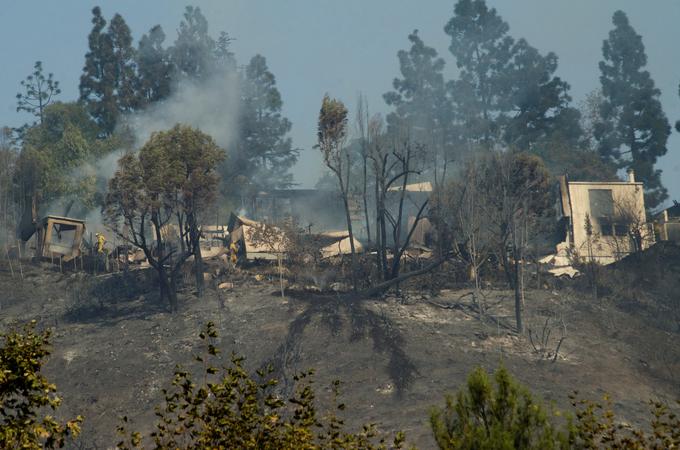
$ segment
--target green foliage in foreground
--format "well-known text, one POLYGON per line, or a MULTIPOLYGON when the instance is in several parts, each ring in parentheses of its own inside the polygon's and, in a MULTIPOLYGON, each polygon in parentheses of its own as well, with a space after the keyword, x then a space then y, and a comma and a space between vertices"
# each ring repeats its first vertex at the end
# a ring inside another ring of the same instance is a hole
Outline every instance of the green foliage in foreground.
MULTIPOLYGON (((152 441, 154 449, 178 448, 187 449, 223 448, 236 449, 373 449, 402 448, 404 437, 402 433, 397 433, 389 446, 373 424, 364 425, 360 432, 354 433, 347 431, 343 420, 333 413, 320 417, 315 402, 315 396, 309 372, 297 376, 295 394, 286 401, 274 391, 278 381, 269 376, 271 371, 258 371, 256 377, 250 376, 243 366, 243 358, 232 356, 230 364, 219 369, 212 364, 219 352, 212 342, 217 336, 213 323, 209 323, 200 336, 207 346, 206 357, 197 356, 196 361, 204 367, 202 381, 197 383, 190 373, 180 368, 176 369, 171 390, 164 390, 165 403, 157 409, 158 422, 155 431, 145 438, 138 432, 126 431, 127 418, 118 431, 126 438, 117 444, 119 449, 132 449, 143 448, 143 441, 152 441)), ((338 393, 338 382, 333 385, 334 398, 338 393)), ((337 410, 344 410, 344 404, 336 404, 337 410)))
MULTIPOLYGON (((311 371, 296 376, 294 394, 287 400, 277 393, 277 382, 271 375, 271 370, 262 370, 254 377, 243 367, 243 358, 233 355, 228 365, 218 368, 215 363, 219 353, 214 343, 218 333, 210 322, 200 335, 207 348, 206 356, 197 356, 196 360, 202 368, 198 382, 190 372, 177 367, 171 389, 164 390, 164 402, 155 410, 159 420, 154 431, 146 435, 129 430, 126 417, 119 428, 122 439, 116 446, 122 450, 147 448, 202 449, 398 449, 404 447, 405 435, 399 431, 389 442, 374 424, 366 424, 357 432, 348 431, 344 422, 334 411, 321 415, 316 404, 311 371)), ((651 420, 647 427, 636 428, 617 419, 607 396, 602 403, 580 399, 576 393, 571 396, 573 413, 562 416, 560 412, 536 399, 529 391, 514 380, 505 368, 501 368, 492 376, 480 368, 471 373, 465 386, 454 396, 448 396, 444 407, 433 409, 430 420, 436 443, 441 450, 476 449, 665 449, 680 448, 680 415, 662 402, 651 402, 651 420)), ((62 423, 47 413, 61 405, 54 386, 40 373, 44 360, 49 354, 49 332, 36 333, 34 320, 20 330, 13 330, 1 335, 0 360, 0 448, 38 449, 63 447, 67 440, 79 435, 82 417, 62 423)), ((332 391, 335 409, 342 412, 346 406, 338 402, 339 382, 334 382, 332 391)))
POLYGON ((49 414, 44 414, 50 410, 56 410, 62 401, 56 394, 56 386, 50 383, 40 372, 44 360, 49 354, 49 332, 36 333, 35 328, 36 322, 32 321, 19 331, 15 330, 0 336, 3 341, 0 351, 0 449, 35 449, 63 447, 66 437, 77 436, 80 431, 81 416, 62 424, 49 414))
POLYGON ((652 419, 647 431, 633 427, 616 419, 607 396, 602 403, 579 399, 576 393, 570 396, 575 416, 568 415, 562 418, 560 412, 541 404, 529 391, 514 380, 504 367, 497 370, 492 379, 484 369, 478 368, 469 376, 466 386, 454 396, 447 396, 444 409, 433 408, 430 420, 435 439, 441 450, 474 449, 598 449, 602 448, 619 449, 661 449, 678 448, 680 444, 680 417, 662 402, 651 402, 652 419))
POLYGON ((558 413, 548 410, 534 400, 530 392, 514 381, 506 369, 501 368, 494 375, 495 387, 485 370, 478 368, 469 376, 466 388, 459 391, 455 397, 447 396, 444 410, 434 409, 431 414, 431 425, 437 443, 441 449, 468 449, 472 448, 485 449, 545 449, 562 448, 567 441, 567 436, 552 424, 551 416, 558 413))

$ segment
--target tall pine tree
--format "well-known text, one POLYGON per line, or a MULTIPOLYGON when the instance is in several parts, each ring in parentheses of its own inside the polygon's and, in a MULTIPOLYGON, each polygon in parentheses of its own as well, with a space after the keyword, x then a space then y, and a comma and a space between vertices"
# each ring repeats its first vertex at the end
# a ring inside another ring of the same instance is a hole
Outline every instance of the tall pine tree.
POLYGON ((281 114, 283 103, 276 85, 275 76, 271 73, 263 56, 256 54, 242 72, 242 93, 239 128, 240 132, 236 158, 239 174, 245 176, 254 184, 261 188, 284 188, 292 185, 292 175, 288 172, 297 160, 299 150, 292 146, 292 140, 288 135, 292 126, 291 122, 281 114))
POLYGON ((659 100, 660 92, 656 87, 648 71, 644 69, 647 63, 647 59, 641 36, 637 34, 623 11, 616 11, 613 16, 614 29, 610 31, 608 38, 603 44, 603 60, 599 63, 603 100, 600 108, 601 120, 595 127, 595 136, 598 142, 598 149, 602 158, 615 163, 621 168, 633 169, 638 180, 645 184, 645 198, 647 207, 653 209, 659 205, 668 197, 667 192, 661 181, 661 170, 654 167, 658 157, 667 153, 667 140, 670 134, 670 125, 659 100))
POLYGON ((570 105, 569 84, 555 75, 558 64, 558 57, 551 52, 543 56, 524 39, 519 39, 512 48, 513 57, 507 73, 508 114, 504 119, 504 130, 503 139, 507 145, 526 151, 536 150, 535 145, 546 145, 548 141, 560 140, 564 144, 573 147, 578 146, 582 133, 580 125, 580 112, 570 105))
POLYGON ((557 134, 569 145, 576 145, 581 134, 578 111, 570 106, 569 85, 555 75, 558 60, 554 53, 542 55, 524 39, 515 40, 509 34, 509 27, 493 8, 488 8, 484 0, 459 0, 454 7, 454 15, 445 27, 445 32, 451 36, 450 50, 460 71, 459 79, 451 83, 452 96, 457 110, 465 124, 468 141, 486 148, 502 145, 533 151, 536 144, 555 139, 557 134))
POLYGON ((166 37, 160 25, 156 25, 146 34, 140 39, 136 55, 137 77, 136 93, 138 107, 144 107, 149 104, 159 101, 165 98, 170 94, 173 68, 169 58, 169 52, 162 47, 166 37))
POLYGON ((217 45, 214 39, 208 33, 208 22, 199 7, 187 6, 178 30, 178 35, 174 45, 170 50, 173 64, 180 78, 184 77, 197 80, 205 79, 212 74, 215 64, 215 53, 217 45))
POLYGON ((457 109, 464 121, 469 140, 473 143, 489 148, 498 143, 502 134, 499 121, 509 111, 508 92, 505 80, 511 62, 514 40, 508 35, 509 27, 497 13, 495 9, 489 9, 484 0, 459 0, 454 7, 454 15, 443 29, 451 38, 449 49, 455 58, 457 67, 460 71, 459 79, 454 81, 451 85, 457 109))
POLYGON ((409 50, 400 50, 397 55, 399 60, 401 77, 393 79, 393 86, 394 90, 384 94, 383 98, 388 105, 394 107, 394 111, 387 116, 388 126, 392 129, 406 126, 409 131, 409 135, 415 140, 429 147, 450 148, 453 138, 452 134, 454 130, 451 104, 444 79, 443 72, 445 61, 439 57, 435 49, 426 45, 415 30, 408 36, 411 46, 409 50))
POLYGON ((135 83, 134 52, 130 30, 122 17, 118 13, 114 16, 109 25, 108 30, 104 31, 106 20, 102 17, 100 8, 96 7, 92 10, 93 16, 93 28, 88 38, 89 50, 86 55, 85 65, 80 80, 80 100, 84 102, 90 114, 100 127, 104 135, 111 135, 115 128, 119 115, 124 112, 132 110, 135 104, 135 83))

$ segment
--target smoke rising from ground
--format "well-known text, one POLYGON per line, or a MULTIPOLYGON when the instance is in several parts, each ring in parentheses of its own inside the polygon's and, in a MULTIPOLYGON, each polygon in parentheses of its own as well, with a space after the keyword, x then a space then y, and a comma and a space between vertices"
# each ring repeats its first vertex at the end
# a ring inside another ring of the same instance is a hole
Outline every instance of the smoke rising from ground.
MULTIPOLYGON (((72 179, 77 183, 81 180, 94 180, 98 192, 103 195, 106 190, 108 182, 114 175, 118 165, 119 158, 128 150, 137 151, 148 141, 152 133, 167 130, 179 123, 197 128, 213 137, 216 143, 228 152, 238 137, 238 120, 240 95, 238 74, 232 70, 224 70, 201 82, 186 80, 176 84, 173 94, 165 100, 151 106, 145 110, 131 114, 121 120, 128 133, 132 133, 132 149, 118 149, 95 161, 87 161, 72 172, 72 179)), ((54 201, 45 210, 44 214, 73 215, 86 220, 88 231, 96 232, 105 230, 99 207, 92 209, 85 208, 79 198, 74 206, 69 198, 62 198, 54 201)))
POLYGON ((179 123, 192 126, 213 137, 217 144, 226 150, 238 138, 239 88, 239 76, 234 70, 225 70, 201 82, 187 80, 178 84, 169 98, 151 106, 147 110, 128 116, 126 122, 134 134, 134 145, 137 150, 147 141, 153 132, 167 130, 179 123))

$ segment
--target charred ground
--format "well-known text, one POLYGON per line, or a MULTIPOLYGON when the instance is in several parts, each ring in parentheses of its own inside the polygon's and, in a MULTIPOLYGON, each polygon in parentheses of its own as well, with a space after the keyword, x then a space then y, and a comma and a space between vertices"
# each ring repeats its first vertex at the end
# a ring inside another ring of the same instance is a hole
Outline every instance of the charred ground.
POLYGON ((0 273, 0 287, 4 293, 0 326, 5 330, 11 323, 37 319, 40 325, 54 330, 53 354, 45 370, 64 397, 62 414, 83 414, 86 419, 79 448, 106 448, 116 441, 115 429, 121 415, 127 415, 138 428, 149 429, 154 422, 154 406, 162 402, 162 389, 169 386, 175 364, 192 367, 192 356, 200 351, 197 332, 208 320, 216 323, 224 357, 233 351, 245 356, 251 369, 272 363, 286 391, 295 372, 316 368, 316 384, 322 401, 332 380, 340 379, 349 423, 379 422, 383 430, 406 430, 409 441, 423 448, 434 447, 427 421, 430 406, 442 403, 444 393, 456 391, 473 367, 482 366, 492 369, 502 364, 545 399, 568 408, 568 394, 577 389, 584 397, 596 399, 609 392, 621 417, 638 424, 648 415, 648 399, 674 400, 680 390, 680 357, 676 292, 679 272, 678 246, 661 245, 600 272, 600 297, 594 300, 584 279, 560 282, 529 280, 525 303, 526 323, 532 337, 518 336, 513 329, 513 292, 489 284, 484 290, 485 315, 481 319, 471 299, 469 286, 446 281, 454 278, 444 269, 405 286, 401 295, 373 299, 353 298, 347 294, 310 292, 294 284, 282 299, 276 278, 265 266, 232 274, 233 289, 208 289, 200 300, 190 288, 180 292, 180 312, 170 313, 159 300, 150 272, 140 271, 96 277, 80 273, 61 273, 48 266, 24 265, 24 279, 12 278, 8 269, 0 273), (433 278, 440 285, 437 293, 430 292, 433 278), (556 359, 554 351, 564 336, 556 359))

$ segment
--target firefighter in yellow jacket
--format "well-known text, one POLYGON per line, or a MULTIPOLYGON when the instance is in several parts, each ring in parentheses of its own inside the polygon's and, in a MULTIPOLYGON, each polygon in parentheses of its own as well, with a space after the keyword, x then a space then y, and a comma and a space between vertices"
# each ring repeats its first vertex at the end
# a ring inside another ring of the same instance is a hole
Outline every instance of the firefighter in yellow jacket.
POLYGON ((229 247, 230 251, 230 259, 233 267, 235 268, 238 261, 239 246, 238 242, 231 242, 229 247))
POLYGON ((104 235, 100 233, 96 233, 97 243, 97 253, 99 254, 103 254, 104 252, 105 247, 106 239, 104 235))

